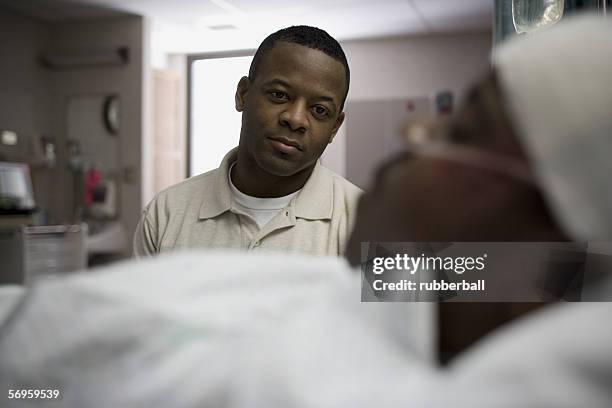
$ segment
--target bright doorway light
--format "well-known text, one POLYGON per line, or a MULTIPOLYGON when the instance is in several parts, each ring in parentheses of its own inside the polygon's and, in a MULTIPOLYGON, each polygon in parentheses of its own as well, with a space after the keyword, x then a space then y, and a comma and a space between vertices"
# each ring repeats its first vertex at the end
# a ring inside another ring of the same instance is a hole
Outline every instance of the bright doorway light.
POLYGON ((241 124, 241 114, 235 110, 235 102, 234 98, 237 85, 242 76, 247 76, 252 56, 204 59, 194 61, 191 67, 192 73, 191 89, 192 101, 191 106, 190 163, 189 176, 200 174, 217 168, 225 154, 232 148, 238 146, 241 124))

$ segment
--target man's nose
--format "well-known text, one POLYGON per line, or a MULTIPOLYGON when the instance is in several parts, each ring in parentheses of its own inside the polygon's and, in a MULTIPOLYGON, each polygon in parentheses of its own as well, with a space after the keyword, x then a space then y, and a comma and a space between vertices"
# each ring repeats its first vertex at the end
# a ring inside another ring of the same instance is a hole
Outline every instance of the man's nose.
POLYGON ((309 126, 308 119, 308 111, 306 103, 302 101, 297 100, 287 105, 286 109, 281 113, 279 120, 281 125, 288 127, 294 131, 304 132, 308 130, 309 126))

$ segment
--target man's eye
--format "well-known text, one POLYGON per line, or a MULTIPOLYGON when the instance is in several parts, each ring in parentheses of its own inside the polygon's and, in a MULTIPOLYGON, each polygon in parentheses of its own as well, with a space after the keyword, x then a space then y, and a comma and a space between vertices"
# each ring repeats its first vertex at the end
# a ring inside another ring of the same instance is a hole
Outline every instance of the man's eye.
POLYGON ((270 95, 274 100, 283 101, 288 99, 288 95, 284 92, 280 91, 272 91, 271 90, 270 95))
POLYGON ((321 116, 326 116, 328 115, 328 111, 325 107, 318 105, 313 108, 313 109, 316 115, 321 116))

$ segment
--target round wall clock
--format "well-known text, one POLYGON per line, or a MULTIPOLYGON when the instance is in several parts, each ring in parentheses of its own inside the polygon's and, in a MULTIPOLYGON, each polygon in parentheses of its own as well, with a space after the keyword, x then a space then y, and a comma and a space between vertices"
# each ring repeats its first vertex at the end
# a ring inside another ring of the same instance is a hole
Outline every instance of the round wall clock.
POLYGON ((108 97, 107 97, 104 103, 103 116, 105 126, 108 131, 113 135, 117 135, 119 130, 119 100, 117 95, 113 95, 108 97))

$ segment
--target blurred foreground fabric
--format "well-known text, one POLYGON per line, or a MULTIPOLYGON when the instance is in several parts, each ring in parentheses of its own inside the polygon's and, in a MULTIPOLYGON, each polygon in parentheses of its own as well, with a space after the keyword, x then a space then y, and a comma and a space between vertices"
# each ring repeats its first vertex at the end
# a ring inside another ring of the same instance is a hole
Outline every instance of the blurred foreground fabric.
POLYGON ((438 368, 433 359, 435 303, 360 303, 360 275, 338 259, 271 255, 242 255, 232 252, 192 252, 128 262, 71 277, 41 281, 30 290, 13 291, 5 297, 0 334, 0 391, 5 398, 9 389, 60 389, 61 401, 30 401, 2 400, 2 406, 120 407, 449 407, 609 407, 612 403, 612 329, 609 324, 612 306, 606 302, 556 305, 509 326, 478 344, 446 368, 438 368))

